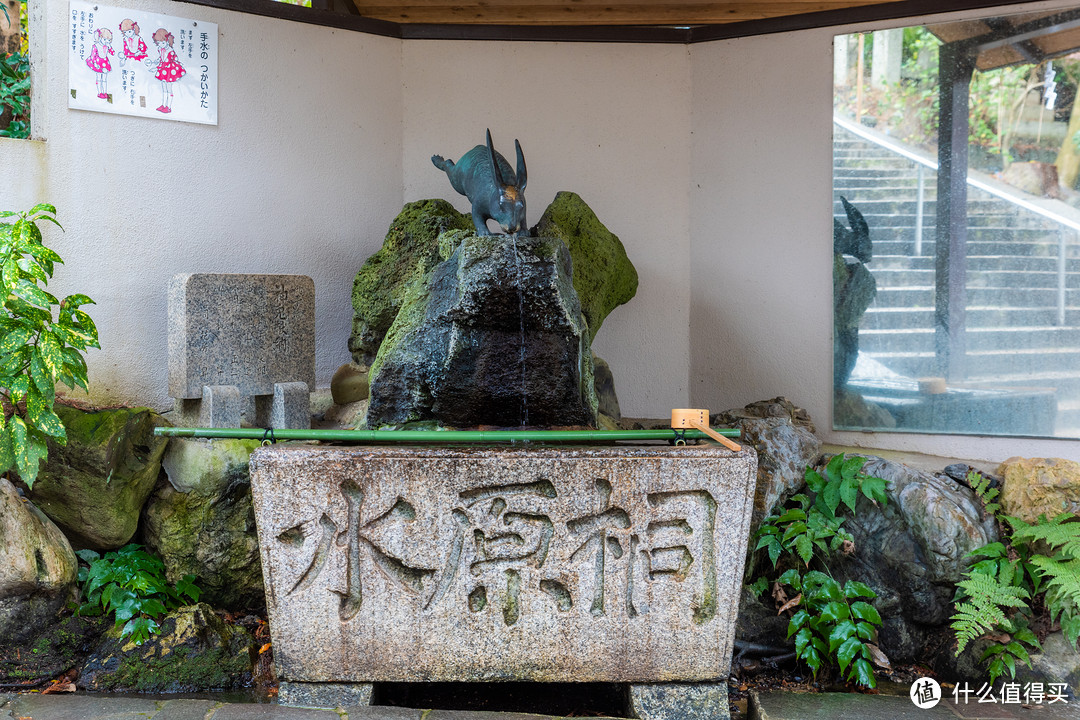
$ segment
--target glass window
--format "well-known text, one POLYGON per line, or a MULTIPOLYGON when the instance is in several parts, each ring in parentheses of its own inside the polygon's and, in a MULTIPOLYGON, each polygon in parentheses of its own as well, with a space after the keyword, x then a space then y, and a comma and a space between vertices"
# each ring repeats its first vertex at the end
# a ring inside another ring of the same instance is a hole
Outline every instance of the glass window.
POLYGON ((1024 14, 839 36, 834 41, 834 428, 1080 438, 1080 170, 1080 9, 1024 14))

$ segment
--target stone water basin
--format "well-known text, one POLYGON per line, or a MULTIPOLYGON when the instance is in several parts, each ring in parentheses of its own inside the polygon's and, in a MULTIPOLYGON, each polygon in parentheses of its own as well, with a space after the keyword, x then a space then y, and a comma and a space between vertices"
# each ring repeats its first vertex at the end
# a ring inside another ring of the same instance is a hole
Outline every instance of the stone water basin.
POLYGON ((727 679, 756 477, 756 455, 748 446, 738 453, 710 444, 680 447, 664 445, 584 447, 383 447, 271 446, 258 449, 251 458, 251 480, 277 672, 284 685, 322 683, 526 681, 547 682, 708 683, 727 679))

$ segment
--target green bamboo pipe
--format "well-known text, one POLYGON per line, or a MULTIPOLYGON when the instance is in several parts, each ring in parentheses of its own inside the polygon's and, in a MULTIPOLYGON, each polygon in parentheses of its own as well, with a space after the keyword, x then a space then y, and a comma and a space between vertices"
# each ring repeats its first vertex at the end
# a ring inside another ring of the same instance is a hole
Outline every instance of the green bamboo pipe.
MULTIPOLYGON (((270 431, 259 428, 213 428, 159 427, 154 430, 154 435, 167 437, 252 439, 267 440, 312 440, 361 444, 386 442, 395 443, 459 443, 536 442, 599 442, 628 441, 692 439, 705 439, 705 433, 692 429, 676 431, 672 429, 638 430, 490 430, 475 431, 385 430, 283 429, 270 431)), ((720 429, 715 432, 728 437, 740 437, 739 429, 720 429)))

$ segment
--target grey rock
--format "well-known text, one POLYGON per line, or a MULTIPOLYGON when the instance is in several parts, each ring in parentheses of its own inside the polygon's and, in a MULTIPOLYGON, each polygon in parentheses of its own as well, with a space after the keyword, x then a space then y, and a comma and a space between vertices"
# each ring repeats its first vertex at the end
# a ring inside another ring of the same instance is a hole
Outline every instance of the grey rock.
POLYGON ((31 503, 25 502, 8 479, 0 478, 0 640, 3 644, 18 643, 34 634, 40 626, 52 623, 74 592, 77 570, 77 560, 67 540, 57 527, 31 503))
POLYGON ((594 373, 594 385, 598 401, 598 412, 618 422, 621 418, 619 403, 615 389, 613 374, 607 362, 600 358, 593 353, 594 373))
POLYGON ((311 417, 309 407, 309 391, 307 385, 301 382, 289 382, 274 384, 273 402, 269 426, 275 429, 311 429, 311 417))
POLYGON ((239 388, 234 385, 208 385, 203 387, 199 419, 200 426, 215 428, 239 428, 241 423, 241 416, 242 400, 239 388))
POLYGON ((251 502, 248 460, 251 451, 260 445, 258 440, 200 440, 173 438, 163 463, 168 479, 159 483, 144 510, 142 528, 145 544, 164 561, 168 580, 174 583, 187 574, 196 575, 196 584, 203 590, 202 599, 228 609, 260 608, 264 603, 262 575, 259 559, 258 542, 251 502))
POLYGON ((204 386, 235 385, 243 397, 272 396, 274 384, 280 382, 303 382, 314 391, 315 363, 314 285, 310 277, 294 275, 215 274, 180 274, 170 280, 168 291, 169 396, 179 399, 202 398, 204 386))
POLYGON ((710 416, 710 424, 714 426, 733 426, 737 422, 744 419, 787 418, 792 424, 805 427, 812 433, 816 432, 814 424, 806 410, 797 406, 782 395, 772 399, 753 402, 742 408, 733 409, 710 416))
POLYGON ((843 526, 854 535, 855 552, 850 556, 840 556, 831 567, 837 578, 862 580, 878 594, 874 604, 885 621, 880 633, 880 646, 893 663, 918 659, 929 633, 946 622, 952 613, 952 599, 956 585, 971 562, 966 554, 999 538, 993 518, 983 516, 981 503, 970 489, 899 463, 872 457, 862 469, 866 474, 887 479, 888 504, 879 508, 860 494, 857 511, 843 526))
POLYGON ((210 689, 233 689, 243 687, 251 681, 251 674, 257 651, 254 639, 242 628, 228 625, 216 616, 209 605, 202 603, 176 609, 160 621, 160 630, 140 646, 120 639, 119 630, 115 627, 108 632, 99 647, 93 651, 78 675, 77 686, 81 689, 96 691, 192 692, 210 689))
POLYGON ((793 424, 789 417, 768 417, 764 418, 744 418, 736 420, 734 425, 742 431, 742 442, 752 445, 758 454, 758 466, 751 534, 756 530, 775 505, 801 490, 805 485, 805 469, 814 463, 820 454, 822 443, 805 424, 793 424))
POLYGON ((1017 664, 1017 681, 1021 683, 1033 682, 1052 683, 1066 683, 1070 691, 1074 694, 1080 690, 1080 653, 1075 645, 1070 646, 1061 631, 1050 634, 1041 644, 1043 650, 1030 653, 1031 668, 1017 664))
POLYGON ((750 447, 738 453, 711 446, 533 449, 383 447, 379 448, 294 446, 259 447, 251 458, 252 487, 266 579, 269 620, 280 679, 291 682, 495 681, 500 680, 630 682, 710 681, 727 676, 748 530, 755 459, 750 447))
POLYGON ((137 528, 140 510, 155 486, 168 439, 153 436, 154 428, 168 424, 163 418, 147 408, 129 408, 90 412, 58 404, 56 411, 64 423, 67 433, 66 446, 50 442, 48 459, 28 495, 38 507, 56 523, 75 546, 104 550, 115 549, 129 542, 137 528))
POLYGON ((284 681, 279 684, 278 702, 283 705, 297 707, 332 708, 352 706, 367 706, 371 704, 373 689, 373 683, 330 683, 292 682, 284 681))
POLYGON ((641 720, 727 720, 731 717, 728 701, 727 679, 714 683, 688 684, 630 684, 631 717, 641 720))
POLYGON ((435 267, 430 275, 412 284, 394 323, 388 332, 370 369, 370 403, 365 421, 369 428, 430 420, 445 426, 595 425, 597 410, 589 335, 571 279, 570 257, 565 245, 556 239, 461 235, 449 259, 435 267))

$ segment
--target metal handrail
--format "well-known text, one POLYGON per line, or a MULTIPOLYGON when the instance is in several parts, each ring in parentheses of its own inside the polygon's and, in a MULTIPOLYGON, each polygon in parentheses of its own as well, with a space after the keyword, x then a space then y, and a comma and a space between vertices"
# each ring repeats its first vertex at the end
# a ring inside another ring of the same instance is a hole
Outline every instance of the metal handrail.
MULTIPOLYGON (((1072 230, 1075 234, 1074 241, 1080 242, 1080 222, 1072 219, 995 187, 975 178, 968 176, 965 182, 970 186, 1036 214, 1072 230)), ((890 141, 876 133, 872 133, 850 120, 838 115, 834 115, 834 123, 851 133, 903 157, 919 165, 937 171, 938 163, 890 141)), ((1065 232, 1058 231, 1057 303, 1057 325, 1065 325, 1066 285, 1066 247, 1068 243, 1065 232)), ((921 249, 923 190, 922 175, 920 170, 917 203, 917 216, 919 220, 916 230, 916 255, 921 255, 921 249)))

